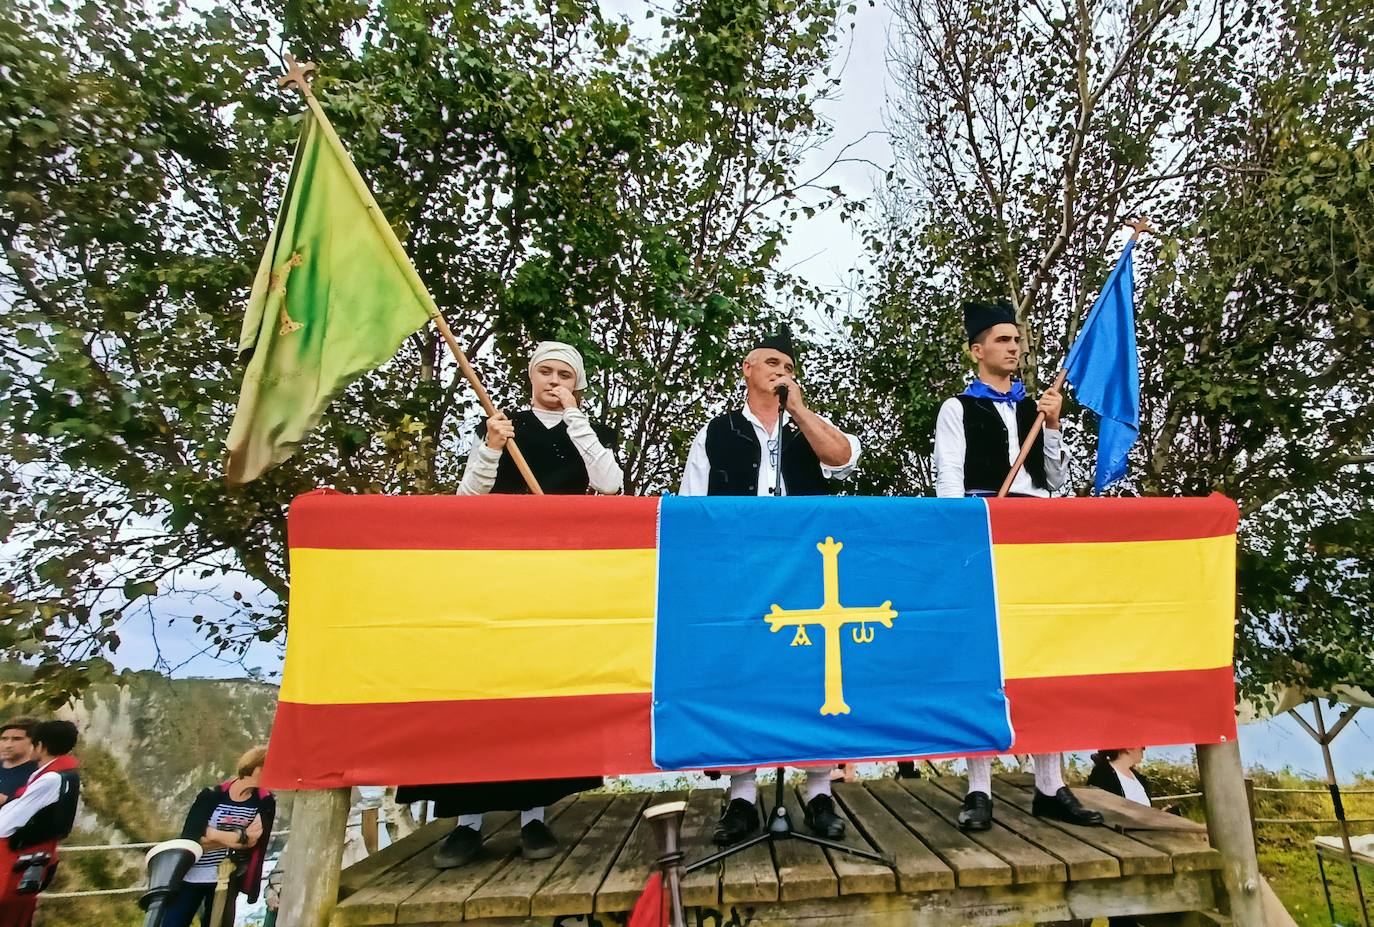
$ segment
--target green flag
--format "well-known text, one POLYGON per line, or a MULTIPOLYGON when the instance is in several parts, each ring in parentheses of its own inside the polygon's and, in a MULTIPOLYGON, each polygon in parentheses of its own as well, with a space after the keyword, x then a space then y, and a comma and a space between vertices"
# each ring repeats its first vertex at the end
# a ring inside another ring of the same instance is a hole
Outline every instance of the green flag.
POLYGON ((231 484, 248 482, 288 458, 337 393, 357 376, 391 358, 405 338, 423 326, 432 315, 433 302, 323 113, 313 108, 304 115, 303 129, 280 213, 254 281, 239 342, 239 352, 250 356, 228 442, 227 478, 231 484))

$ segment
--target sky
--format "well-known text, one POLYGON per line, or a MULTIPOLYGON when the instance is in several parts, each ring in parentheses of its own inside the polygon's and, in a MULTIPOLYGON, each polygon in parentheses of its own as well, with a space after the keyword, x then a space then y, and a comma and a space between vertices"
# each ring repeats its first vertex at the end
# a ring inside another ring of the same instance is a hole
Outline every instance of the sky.
MULTIPOLYGON (((837 93, 823 104, 822 113, 835 129, 827 145, 812 153, 801 169, 809 177, 840 156, 854 160, 837 165, 825 176, 826 185, 838 184, 849 198, 870 199, 893 157, 884 118, 889 82, 886 53, 892 21, 891 11, 879 0, 873 7, 861 2, 840 41, 841 83, 837 93)), ((121 668, 145 669, 154 665, 158 656, 179 676, 240 677, 250 668, 261 668, 269 681, 278 681, 282 657, 277 644, 255 644, 242 659, 222 660, 207 651, 186 620, 154 628, 146 615, 131 619, 121 630, 123 644, 114 661, 121 668)), ((811 219, 799 217, 779 265, 804 277, 812 284, 829 288, 846 286, 852 269, 863 262, 862 245, 834 210, 821 212, 811 219)), ((1240 740, 1245 763, 1274 769, 1289 767, 1316 775, 1323 771, 1319 748, 1295 721, 1285 717, 1245 727, 1240 740)), ((1333 753, 1338 773, 1343 779, 1359 771, 1374 772, 1374 709, 1357 716, 1333 746, 1333 753)), ((642 27, 643 0, 604 0, 603 8, 642 27)), ((1153 750, 1152 754, 1187 761, 1189 748, 1153 750)))

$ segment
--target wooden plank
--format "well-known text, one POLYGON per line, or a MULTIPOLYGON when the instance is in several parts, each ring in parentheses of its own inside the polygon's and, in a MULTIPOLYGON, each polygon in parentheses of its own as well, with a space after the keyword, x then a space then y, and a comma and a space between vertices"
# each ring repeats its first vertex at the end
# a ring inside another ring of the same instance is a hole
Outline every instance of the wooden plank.
MULTIPOLYGON (((822 847, 797 839, 784 839, 773 844, 773 853, 778 882, 779 899, 784 901, 831 897, 838 895, 838 879, 822 847)), ((784 801, 794 829, 806 832, 800 800, 794 789, 788 787, 784 793, 784 801)))
POLYGON ((526 860, 517 856, 473 892, 464 903, 464 918, 528 916, 531 912, 531 899, 611 802, 611 796, 604 793, 582 793, 550 825, 559 841, 559 850, 553 857, 541 860, 526 860))
MULTIPOLYGON (((1156 912, 1186 911, 1190 905, 1211 905, 1211 877, 1203 872, 1120 880, 1093 880, 1077 883, 1045 883, 978 887, 929 892, 864 894, 761 905, 721 905, 688 909, 688 923, 711 925, 742 924, 752 927, 886 927, 918 924, 922 927, 1002 927, 1006 925, 1071 921, 1083 912, 1123 909, 1156 912), (1119 884, 1126 894, 1113 892, 1119 884)), ((464 922, 462 927, 550 927, 551 918, 489 919, 464 922)), ((1174 924, 1223 927, 1226 922, 1180 914, 1174 924)), ((609 924, 613 918, 597 919, 609 924)))
POLYGON ((1222 855, 1208 843, 1204 836, 1185 833, 1157 831, 1132 832, 1131 836, 1143 843, 1170 855, 1175 873, 1202 870, 1218 870, 1222 868, 1222 855))
MULTIPOLYGON (((738 903, 778 901, 780 886, 769 843, 765 842, 722 860, 721 889, 721 903, 723 907, 738 903)), ((772 784, 759 784, 760 795, 759 806, 765 828, 771 806, 772 784)))
MULTIPOLYGON (((519 851, 519 815, 505 811, 499 815, 488 814, 484 823, 485 836, 482 854, 468 865, 441 871, 397 906, 397 924, 405 924, 462 921, 465 902, 475 890, 508 864, 519 851)), ((566 800, 548 810, 548 821, 556 826, 558 816, 567 805, 566 800)))
MULTIPOLYGON (((1061 882, 1067 880, 1067 869, 1062 862, 1024 840, 1008 829, 1002 821, 994 819, 992 826, 988 831, 968 834, 975 842, 996 854, 1010 865, 1015 883, 1061 882)), ((952 824, 956 822, 962 800, 935 785, 931 780, 904 780, 902 784, 913 794, 952 824)))
MULTIPOLYGON (((684 855, 684 867, 712 854, 718 850, 713 841, 713 832, 719 817, 724 791, 717 789, 694 790, 689 797, 682 828, 680 842, 684 855)), ((682 880, 683 905, 689 907, 707 906, 712 907, 718 903, 720 866, 716 865, 685 874, 682 880)))
MULTIPOLYGON (((362 925, 392 924, 400 922, 402 906, 442 873, 432 865, 432 842, 426 851, 413 853, 405 860, 395 865, 350 896, 335 908, 330 921, 331 927, 358 927, 362 925)), ((510 812, 499 815, 488 815, 483 831, 490 833, 501 830, 515 817, 510 812)), ((466 871, 472 867, 462 867, 459 871, 466 871)))
MULTIPOLYGON (((1172 870, 1177 872, 1220 869, 1222 865, 1220 854, 1208 844, 1205 835, 1190 831, 1152 829, 1148 830, 1130 830, 1129 837, 1169 856, 1172 870)), ((1085 806, 1101 809, 1100 803, 1103 797, 1126 801, 1099 789, 1077 787, 1073 790, 1085 806)), ((1062 824, 1062 828, 1076 835, 1098 834, 1111 831, 1106 828, 1083 828, 1062 824)), ((1141 807, 1147 814, 1174 817, 1165 812, 1141 807)), ((1033 782, 1027 787, 1017 787, 1029 796, 1033 790, 1033 782)))
MULTIPOLYGON (((1084 828, 1043 819, 1036 819, 1047 826, 1065 833, 1073 838, 1096 848, 1114 857, 1119 863, 1121 876, 1170 874, 1174 871, 1170 857, 1161 851, 1108 828, 1084 828)), ((993 779, 993 793, 1000 809, 1010 805, 1025 813, 1024 809, 1029 807, 1030 793, 1007 783, 1000 776, 993 779)))
MULTIPOLYGON (((865 783, 836 783, 835 790, 837 803, 844 808, 853 826, 862 833, 875 848, 894 862, 897 887, 903 892, 953 889, 956 883, 953 870, 903 825, 869 790, 865 783)), ((846 894, 844 883, 841 879, 841 893, 846 894)))
POLYGON ((571 850, 560 865, 531 899, 531 914, 536 915, 584 914, 592 913, 596 892, 651 796, 644 793, 623 793, 613 797, 609 806, 587 833, 571 850))
POLYGON ((919 925, 923 927, 1002 927, 1009 924, 1043 923, 1068 920, 1070 912, 1064 896, 1067 882, 977 887, 938 892, 865 894, 764 905, 697 913, 697 924, 745 924, 752 927, 895 927, 899 925, 919 925))
MULTIPOLYGON (((1118 860, 1110 854, 1080 840, 1074 835, 1053 827, 1021 809, 1016 802, 998 802, 994 807, 995 820, 1024 840, 1038 847, 1064 863, 1070 880, 1078 880, 1119 877, 1122 871, 1118 860)), ((930 781, 959 802, 967 792, 967 781, 962 777, 941 777, 930 781)))
POLYGON ((1217 905, 1212 875, 1200 872, 1182 872, 1170 876, 1132 877, 1109 881, 1094 880, 1070 884, 1068 888, 1068 901, 1074 917, 1084 919, 1160 914, 1211 909, 1217 905))
POLYGON ((1207 831, 1205 825, 1174 814, 1136 803, 1096 787, 1080 786, 1074 788, 1074 793, 1085 806, 1102 813, 1107 825, 1121 832, 1145 831, 1149 830, 1187 832, 1205 835, 1207 831))
MULTIPOLYGON (((640 817, 597 890, 594 905, 596 912, 628 911, 642 891, 657 855, 651 828, 640 817)), ((652 795, 654 804, 687 798, 682 790, 652 795)))
POLYGON ((959 887, 1006 885, 1013 881, 1012 869, 1005 861, 971 840, 954 826, 928 808, 902 787, 904 783, 921 780, 878 780, 869 784, 869 791, 953 870, 956 882, 959 887))
MULTIPOLYGON (((838 851, 826 849, 825 853, 838 879, 838 889, 840 895, 892 892, 896 890, 896 879, 892 867, 838 851)), ((852 817, 837 799, 836 804, 836 813, 847 822, 844 837, 838 842, 864 850, 879 852, 856 825, 852 817)), ((852 785, 857 787, 857 783, 835 783, 836 786, 852 785)))
POLYGON ((412 833, 346 868, 340 874, 339 896, 341 901, 365 886, 383 873, 419 853, 429 851, 452 830, 455 824, 455 819, 436 819, 412 833))

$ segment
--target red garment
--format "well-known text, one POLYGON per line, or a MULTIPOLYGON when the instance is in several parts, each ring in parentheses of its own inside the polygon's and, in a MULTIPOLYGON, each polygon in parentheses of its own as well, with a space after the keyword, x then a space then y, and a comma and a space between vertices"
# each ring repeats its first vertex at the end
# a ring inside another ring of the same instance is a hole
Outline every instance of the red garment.
MULTIPOLYGON (((38 897, 38 893, 22 895, 17 894, 17 887, 23 873, 15 870, 15 863, 20 857, 36 853, 47 853, 51 855, 44 880, 45 884, 50 881, 57 866, 59 842, 57 838, 17 851, 11 849, 7 838, 0 838, 0 927, 30 927, 38 897)), ((79 765, 73 756, 62 755, 34 773, 24 787, 17 790, 11 800, 19 797, 36 778, 50 772, 59 773, 76 769, 79 765)))
POLYGON ((667 900, 661 873, 656 870, 648 879, 644 889, 631 911, 627 927, 664 927, 667 923, 666 906, 667 900))

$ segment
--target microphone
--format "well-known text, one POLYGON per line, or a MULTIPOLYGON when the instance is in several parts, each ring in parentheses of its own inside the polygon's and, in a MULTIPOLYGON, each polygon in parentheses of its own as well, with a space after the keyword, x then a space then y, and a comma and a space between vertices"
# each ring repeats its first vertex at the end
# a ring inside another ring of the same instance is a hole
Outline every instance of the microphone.
POLYGON ((788 394, 788 386, 785 384, 780 384, 775 388, 775 392, 779 400, 779 411, 785 410, 788 394))

